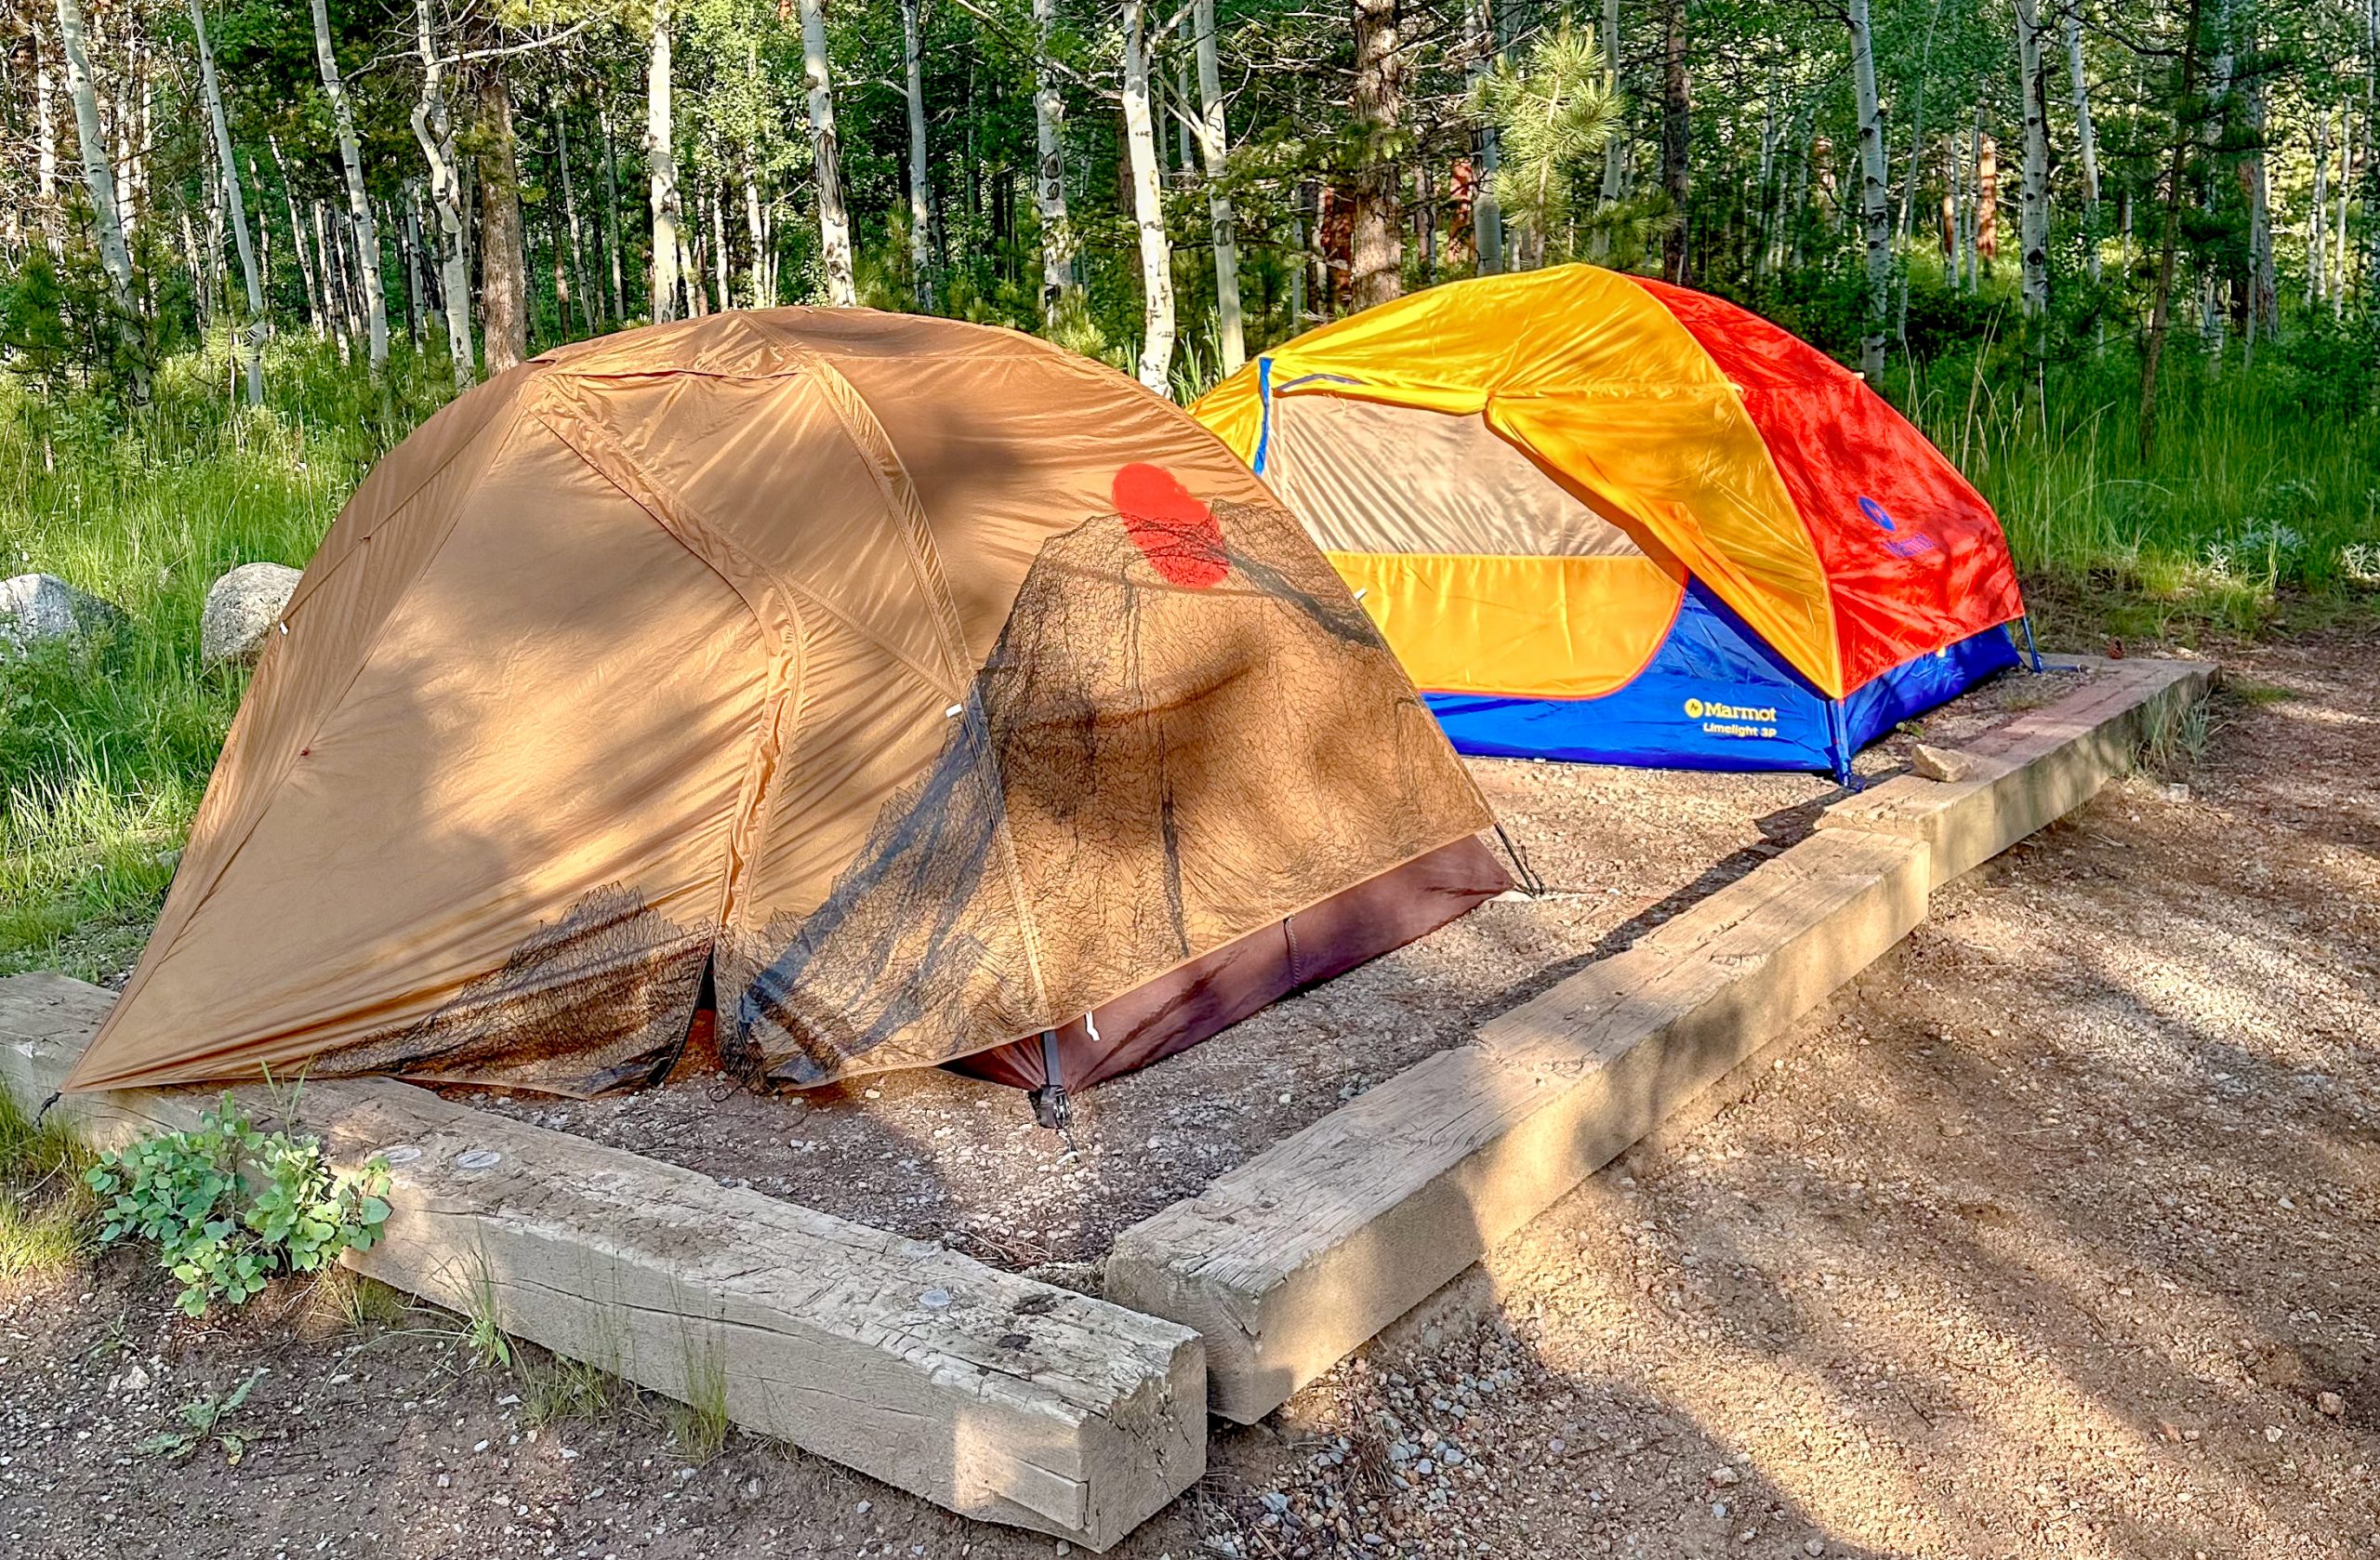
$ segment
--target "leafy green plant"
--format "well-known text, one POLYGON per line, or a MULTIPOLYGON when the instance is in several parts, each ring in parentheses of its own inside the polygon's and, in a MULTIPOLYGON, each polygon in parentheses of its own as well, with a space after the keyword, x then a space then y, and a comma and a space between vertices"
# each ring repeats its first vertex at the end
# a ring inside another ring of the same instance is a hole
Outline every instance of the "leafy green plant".
POLYGON ((231 1391, 197 1398, 179 1406, 178 1412, 183 1422, 179 1427, 166 1429, 137 1444, 134 1449, 142 1454, 179 1460, 210 1437, 217 1441, 223 1450, 228 1462, 236 1466, 245 1455, 247 1434, 227 1428, 227 1421, 236 1413, 266 1371, 258 1367, 231 1391))
POLYGON ((388 1215, 386 1166, 377 1158, 356 1171, 335 1171, 324 1160, 318 1141, 259 1129, 229 1095, 192 1130, 153 1136, 104 1157, 85 1174, 86 1183, 103 1202, 102 1245, 135 1236, 157 1243, 162 1265, 183 1286, 177 1304, 193 1317, 217 1300, 244 1304, 279 1273, 311 1273, 324 1269, 344 1251, 371 1247, 388 1215))

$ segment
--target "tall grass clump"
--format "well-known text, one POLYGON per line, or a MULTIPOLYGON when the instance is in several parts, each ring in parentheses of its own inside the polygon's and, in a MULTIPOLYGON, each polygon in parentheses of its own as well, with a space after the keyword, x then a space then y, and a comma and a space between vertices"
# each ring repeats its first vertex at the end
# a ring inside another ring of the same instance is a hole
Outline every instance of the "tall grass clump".
POLYGON ((2355 393, 2353 376, 2331 372, 2326 333, 2303 325, 2296 351, 2268 347, 2253 365, 2183 351, 2168 360, 2154 449, 2145 464, 2138 454, 2138 360, 2120 347, 2028 376, 1980 371, 1975 356, 1939 363, 1915 382, 1911 415, 1996 509, 2043 628, 2061 637, 2118 636, 2190 641, 2206 634, 2253 636, 2292 611, 2356 610, 2380 602, 2380 415, 2355 393))
POLYGON ((0 574, 49 573, 116 604, 123 624, 27 654, 0 653, 0 972, 54 964, 92 979, 123 968, 143 937, 246 681, 245 671, 199 665, 200 615, 207 587, 231 566, 263 560, 302 566, 361 475, 443 398, 444 362, 398 350, 378 384, 318 341, 284 337, 268 354, 269 404, 251 410, 230 398, 230 363, 220 341, 162 364, 151 404, 128 411, 97 395, 51 396, 0 379, 0 574))

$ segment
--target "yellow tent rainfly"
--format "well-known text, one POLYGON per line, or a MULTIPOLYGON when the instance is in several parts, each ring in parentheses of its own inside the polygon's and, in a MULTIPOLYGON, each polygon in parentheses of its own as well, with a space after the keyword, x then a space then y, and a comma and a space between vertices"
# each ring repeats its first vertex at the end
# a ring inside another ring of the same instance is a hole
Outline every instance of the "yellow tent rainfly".
POLYGON ((2023 609, 2004 537, 1990 508, 1939 453, 1854 374, 1771 324, 1722 300, 1650 280, 1577 265, 1445 284, 1320 327, 1276 349, 1223 382, 1193 407, 1293 509, 1365 603, 1460 750, 1484 754, 1739 769, 1825 769, 1847 777, 1851 756, 1871 737, 2014 662, 2023 609))

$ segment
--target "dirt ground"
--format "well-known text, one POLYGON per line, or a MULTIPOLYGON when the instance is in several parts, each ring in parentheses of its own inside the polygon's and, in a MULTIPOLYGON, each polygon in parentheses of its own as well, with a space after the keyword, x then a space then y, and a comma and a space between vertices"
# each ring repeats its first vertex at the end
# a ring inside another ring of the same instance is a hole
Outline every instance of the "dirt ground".
MULTIPOLYGON (((2196 762, 2127 783, 1944 892, 1911 939, 1780 1045, 1747 1093, 1598 1175, 1435 1300, 1258 1427, 1218 1432, 1210 1477, 1112 1553, 1137 1560, 1277 1556, 2338 1556, 2380 1554, 2380 634, 2365 629, 2241 654, 2196 762)), ((649 1398, 535 1427, 536 1367, 470 1368, 446 1317, 342 1326, 284 1289, 214 1329, 173 1320, 161 1282, 117 1255, 42 1280, 0 1281, 0 1553, 17 1556, 952 1556, 1002 1560, 1061 1551, 1052 1540, 971 1525, 831 1465, 739 1435, 704 1461, 649 1398), (233 1424, 256 1434, 236 1469, 211 1445, 178 1462, 135 1449, 189 1402, 262 1370, 233 1424)), ((1600 882, 1542 846, 1540 867, 1575 892, 1600 882)))
MULTIPOLYGON (((1805 835, 1838 787, 1821 775, 1701 773, 1477 759, 1470 763, 1490 803, 1548 892, 1488 903, 1429 937, 1282 1003, 1160 1066, 1106 1083, 1078 1099, 1069 1138, 1037 1128, 1019 1091, 947 1072, 907 1071, 801 1094, 754 1095, 713 1072, 687 1071, 666 1088, 584 1102, 452 1090, 454 1096, 919 1238, 942 1239, 996 1265, 1022 1269, 1096 1262, 1123 1228, 1179 1199, 1426 1055, 1466 1040, 1477 1023, 1625 942, 1805 835)), ((1856 767, 1869 780, 1902 770, 1916 740, 1952 745, 2087 684, 2090 672, 2005 673, 1867 750, 1856 767)))

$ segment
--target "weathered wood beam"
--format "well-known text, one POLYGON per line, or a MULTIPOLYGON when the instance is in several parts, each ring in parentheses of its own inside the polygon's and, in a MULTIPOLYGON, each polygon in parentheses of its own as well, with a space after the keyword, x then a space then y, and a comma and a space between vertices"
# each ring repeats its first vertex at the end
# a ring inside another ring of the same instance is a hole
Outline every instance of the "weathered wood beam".
POLYGON ((1215 1411, 1240 1421, 1261 1418, 1756 1051, 1887 950, 1924 916, 1929 891, 2087 800, 2206 690, 2208 668, 2178 663, 2129 662, 2054 706, 2024 715, 1964 751, 1967 777, 1950 783, 1903 776, 1839 804, 1809 838, 1642 938, 1478 1028, 1474 1043, 1431 1057, 1120 1236, 1106 1263, 1104 1292, 1113 1301, 1188 1323, 1205 1337, 1215 1411))
POLYGON ((1676 917, 1635 944, 1479 1027, 1474 1042, 1421 1062, 1219 1180, 1204 1193, 1125 1231, 1107 1261, 1104 1292, 1119 1302, 1189 1323, 1206 1339, 1214 1411, 1242 1423, 1260 1418, 1531 1219, 1891 945, 1924 915, 1924 847, 1908 839, 1842 833, 1801 844, 1676 917))
MULTIPOLYGON (((293 1116, 343 1166, 381 1152, 391 1163, 390 1217, 383 1242, 347 1260, 363 1273, 684 1401, 721 1404, 734 1423, 795 1444, 966 1515, 1020 1526, 1104 1550, 1195 1481, 1206 1467, 1205 1380, 1200 1341, 1184 1327, 998 1271, 947 1250, 746 1190, 728 1190, 694 1171, 498 1117, 390 1079, 312 1081, 297 1095, 293 1116)), ((55 973, 0 980, 0 1084, 30 1112, 48 1099, 112 1003, 112 994, 55 973)), ((193 1123, 214 1096, 178 1089, 65 1096, 53 1106, 99 1146, 193 1123)), ((279 1111, 260 1089, 241 1094, 259 1117, 279 1111)))
POLYGON ((1820 829, 1849 829, 1923 839, 1931 853, 1933 887, 1949 882, 2090 800, 2109 779, 2131 771, 2141 748, 2175 728, 2187 710, 2208 694, 2214 669, 2205 664, 2155 659, 2081 661, 2102 673, 2094 682, 2052 705, 2021 714, 1960 749, 1974 772, 1947 783, 1912 773, 1897 776, 1831 807, 1819 819, 1820 829))

